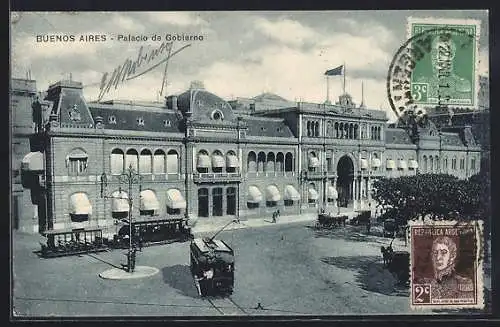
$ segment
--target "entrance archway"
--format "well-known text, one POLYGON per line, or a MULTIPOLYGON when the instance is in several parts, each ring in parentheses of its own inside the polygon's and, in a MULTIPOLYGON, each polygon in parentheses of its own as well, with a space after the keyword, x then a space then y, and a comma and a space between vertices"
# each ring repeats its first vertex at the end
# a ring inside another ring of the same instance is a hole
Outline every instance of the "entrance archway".
POLYGON ((349 204, 352 203, 352 196, 353 192, 352 188, 354 177, 354 165, 352 159, 346 155, 339 159, 337 167, 337 173, 338 177, 337 180, 338 202, 339 207, 348 207, 349 204))

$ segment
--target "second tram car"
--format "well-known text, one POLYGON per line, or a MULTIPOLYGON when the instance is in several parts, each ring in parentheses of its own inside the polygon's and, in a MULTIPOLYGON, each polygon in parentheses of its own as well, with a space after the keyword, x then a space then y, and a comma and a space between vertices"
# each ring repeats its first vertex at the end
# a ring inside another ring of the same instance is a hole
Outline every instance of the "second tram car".
POLYGON ((232 294, 234 286, 234 252, 232 248, 227 245, 224 241, 215 239, 205 238, 195 238, 190 245, 190 265, 192 274, 198 291, 201 296, 206 296, 222 294, 228 295, 232 294))

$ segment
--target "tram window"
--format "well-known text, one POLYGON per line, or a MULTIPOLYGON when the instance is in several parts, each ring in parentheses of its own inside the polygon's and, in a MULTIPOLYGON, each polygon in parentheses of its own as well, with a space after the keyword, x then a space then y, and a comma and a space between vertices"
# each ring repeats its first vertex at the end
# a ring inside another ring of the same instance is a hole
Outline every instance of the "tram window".
POLYGON ((70 214, 71 221, 74 222, 82 222, 87 221, 89 217, 88 216, 87 214, 70 214))
POLYGON ((312 204, 316 203, 316 200, 314 199, 308 199, 308 203, 312 204))
POLYGON ((140 210, 140 215, 143 216, 153 216, 155 215, 155 211, 153 210, 140 210))
POLYGON ((275 207, 277 206, 277 202, 275 201, 266 201, 266 206, 269 207, 275 207))
POLYGON ((124 219, 128 217, 128 212, 124 211, 126 212, 112 212, 112 218, 117 219, 124 219))
POLYGON ((259 208, 259 203, 255 203, 249 202, 247 204, 248 209, 254 209, 259 208))
POLYGON ((180 209, 176 208, 178 209, 171 208, 167 206, 167 213, 172 215, 176 215, 180 214, 180 209))
POLYGON ((234 167, 227 167, 226 170, 228 173, 232 173, 236 172, 236 168, 234 167))
POLYGON ((292 200, 284 200, 284 205, 287 206, 292 206, 294 205, 294 201, 292 200))

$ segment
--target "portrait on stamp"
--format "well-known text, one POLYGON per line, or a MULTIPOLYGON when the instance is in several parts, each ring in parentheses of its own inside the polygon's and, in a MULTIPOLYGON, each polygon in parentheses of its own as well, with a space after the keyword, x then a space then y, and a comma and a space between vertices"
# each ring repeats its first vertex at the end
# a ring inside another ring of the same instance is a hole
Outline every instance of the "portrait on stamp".
POLYGON ((442 305, 460 306, 477 304, 479 299, 477 278, 480 273, 479 268, 478 248, 479 244, 476 238, 476 227, 467 226, 457 227, 450 225, 427 226, 412 227, 411 234, 411 256, 412 273, 411 300, 413 306, 442 305))
POLYGON ((409 19, 410 37, 421 35, 428 35, 431 39, 430 45, 421 59, 416 60, 411 79, 411 91, 415 103, 423 105, 474 105, 477 97, 476 80, 477 50, 477 38, 479 34, 479 26, 474 22, 458 24, 449 24, 436 22, 432 23, 421 20, 413 20, 409 19))

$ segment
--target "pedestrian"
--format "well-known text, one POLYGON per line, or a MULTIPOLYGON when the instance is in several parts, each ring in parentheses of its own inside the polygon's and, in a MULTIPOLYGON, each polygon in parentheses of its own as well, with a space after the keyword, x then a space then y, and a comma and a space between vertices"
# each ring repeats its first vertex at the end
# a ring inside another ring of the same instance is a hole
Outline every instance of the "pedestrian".
POLYGON ((367 225, 367 234, 370 235, 371 223, 371 219, 369 219, 367 225))
POLYGON ((280 217, 280 211, 278 208, 277 213, 277 217, 280 217))
POLYGON ((276 223, 276 216, 277 212, 275 210, 272 215, 272 222, 275 223, 276 223))

